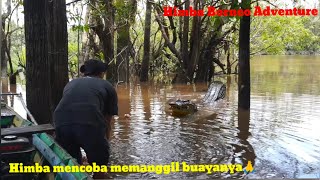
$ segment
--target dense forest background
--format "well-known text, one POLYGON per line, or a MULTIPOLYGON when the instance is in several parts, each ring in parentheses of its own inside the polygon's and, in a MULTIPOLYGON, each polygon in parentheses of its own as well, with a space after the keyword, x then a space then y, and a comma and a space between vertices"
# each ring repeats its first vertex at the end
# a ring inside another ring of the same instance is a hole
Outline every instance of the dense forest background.
MULTIPOLYGON (((79 75, 78 67, 86 60, 90 58, 98 58, 104 60, 110 64, 110 69, 108 79, 115 83, 120 82, 128 82, 130 78, 135 76, 142 81, 150 80, 158 82, 197 82, 209 81, 215 73, 231 74, 237 72, 239 28, 239 17, 162 17, 163 6, 168 5, 183 8, 191 6, 201 9, 210 5, 222 9, 239 8, 239 3, 224 1, 183 1, 179 0, 165 1, 115 0, 111 1, 94 0, 84 1, 66 1, 68 30, 68 50, 69 78, 75 78, 79 75)), ((309 16, 299 17, 270 16, 268 17, 251 17, 251 27, 250 34, 251 40, 250 55, 316 54, 320 52, 320 17, 309 16)), ((2 77, 16 75, 18 67, 25 69, 26 63, 24 10, 22 1, 16 0, 7 0, 4 7, 2 17, 4 37, 2 41, 3 45, 1 50, 4 60, 2 66, 2 77)), ((284 7, 283 5, 265 1, 256 1, 251 7, 258 6, 284 7)))

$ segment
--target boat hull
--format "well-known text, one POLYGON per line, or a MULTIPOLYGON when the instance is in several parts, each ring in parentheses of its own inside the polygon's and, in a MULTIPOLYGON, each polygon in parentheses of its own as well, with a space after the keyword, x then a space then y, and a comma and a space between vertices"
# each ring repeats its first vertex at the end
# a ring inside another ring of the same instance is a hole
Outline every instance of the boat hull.
MULTIPOLYGON (((30 142, 30 146, 27 149, 12 151, 6 153, 2 153, 2 160, 7 166, 11 163, 23 163, 23 165, 29 165, 34 166, 36 162, 41 166, 54 166, 58 165, 63 166, 71 165, 69 166, 79 165, 76 160, 69 155, 54 139, 52 136, 46 133, 37 133, 32 135, 29 137, 17 137, 24 140, 24 142, 30 142)), ((86 173, 77 172, 69 173, 28 173, 28 178, 25 173, 9 173, 4 170, 6 168, 2 163, 1 168, 2 179, 20 179, 19 175, 23 176, 23 179, 52 179, 81 180, 92 179, 90 175, 86 173)), ((4 121, 1 120, 1 127, 3 128, 18 127, 35 126, 32 122, 23 118, 10 107, 1 105, 1 111, 6 113, 1 114, 4 121)), ((4 137, 1 137, 1 144, 5 143, 4 137)))

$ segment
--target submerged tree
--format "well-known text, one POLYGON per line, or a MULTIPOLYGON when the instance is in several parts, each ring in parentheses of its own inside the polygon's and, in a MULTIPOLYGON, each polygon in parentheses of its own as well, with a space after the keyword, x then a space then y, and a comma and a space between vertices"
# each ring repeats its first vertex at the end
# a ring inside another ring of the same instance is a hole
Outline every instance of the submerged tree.
POLYGON ((149 65, 150 57, 150 42, 151 24, 151 16, 152 6, 151 2, 148 1, 150 0, 146 0, 146 12, 145 21, 144 40, 144 44, 143 59, 142 64, 140 77, 140 81, 144 82, 148 80, 149 65))
POLYGON ((135 16, 137 8, 137 1, 135 0, 116 0, 115 4, 116 8, 116 12, 117 42, 117 54, 116 58, 117 74, 117 82, 129 82, 129 59, 131 46, 130 33, 130 28, 135 20, 135 16))
MULTIPOLYGON (((155 16, 165 41, 165 44, 179 62, 177 75, 174 79, 174 82, 194 82, 195 80, 198 82, 206 82, 211 80, 213 76, 213 63, 215 63, 221 68, 223 72, 225 71, 224 64, 222 64, 219 56, 217 56, 220 47, 224 42, 227 35, 235 31, 235 25, 238 21, 231 18, 225 18, 209 16, 206 14, 203 16, 195 16, 191 17, 187 16, 183 17, 178 17, 179 21, 175 20, 175 17, 171 16, 164 17, 163 15, 164 9, 159 5, 155 7, 156 11, 155 16), (165 21, 160 20, 168 18, 169 25, 165 25, 165 21), (176 46, 180 46, 179 51, 176 46)), ((223 1, 219 1, 203 2, 198 0, 192 1, 187 0, 183 2, 175 1, 174 4, 178 9, 189 9, 191 5, 194 10, 203 9, 208 6, 213 6, 219 9, 225 9, 230 8, 230 4, 223 1)))
MULTIPOLYGON (((240 21, 239 40, 239 73, 238 78, 239 76, 238 85, 238 107, 247 110, 250 108, 250 16, 243 16, 240 21)), ((250 0, 243 0, 241 4, 241 8, 244 9, 250 9, 250 0)))

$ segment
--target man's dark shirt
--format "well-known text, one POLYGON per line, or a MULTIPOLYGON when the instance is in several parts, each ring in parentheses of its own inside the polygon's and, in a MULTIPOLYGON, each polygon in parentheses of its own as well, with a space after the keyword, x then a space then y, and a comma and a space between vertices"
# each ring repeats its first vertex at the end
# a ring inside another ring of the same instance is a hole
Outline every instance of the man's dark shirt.
POLYGON ((79 78, 71 81, 66 85, 64 89, 63 96, 56 109, 53 116, 54 120, 55 128, 67 125, 81 124, 86 125, 91 125, 102 128, 106 128, 105 115, 118 115, 117 95, 115 90, 111 84, 107 81, 99 78, 89 77, 85 77, 83 78, 79 78))

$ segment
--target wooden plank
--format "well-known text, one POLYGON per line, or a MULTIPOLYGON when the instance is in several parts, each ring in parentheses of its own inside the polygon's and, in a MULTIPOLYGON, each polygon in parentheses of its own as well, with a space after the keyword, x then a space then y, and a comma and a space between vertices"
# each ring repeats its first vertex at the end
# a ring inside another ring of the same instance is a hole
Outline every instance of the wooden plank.
POLYGON ((31 136, 32 134, 44 132, 49 133, 54 132, 54 127, 50 124, 41 124, 43 125, 29 126, 23 127, 5 128, 1 128, 1 137, 9 135, 24 136, 31 136))

